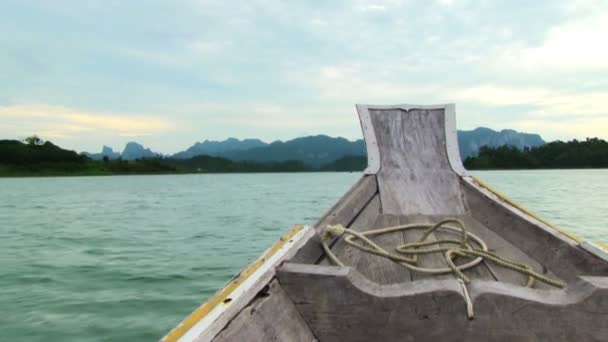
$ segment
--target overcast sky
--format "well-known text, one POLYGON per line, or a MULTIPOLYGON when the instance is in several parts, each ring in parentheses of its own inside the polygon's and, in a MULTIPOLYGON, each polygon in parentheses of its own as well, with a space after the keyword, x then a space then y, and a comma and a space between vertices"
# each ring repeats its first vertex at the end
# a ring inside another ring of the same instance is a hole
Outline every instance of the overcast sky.
POLYGON ((59 145, 80 151, 99 151, 103 143, 120 150, 127 141, 135 140, 163 153, 177 152, 200 140, 256 137, 268 141, 321 133, 353 139, 361 136, 354 103, 388 104, 403 103, 430 104, 455 102, 459 129, 484 126, 496 129, 508 128, 539 133, 547 140, 608 136, 608 1, 467 1, 463 0, 421 1, 380 0, 338 1, 283 1, 275 0, 219 1, 3 0, 0 4, 0 138, 21 138, 34 133, 59 145))

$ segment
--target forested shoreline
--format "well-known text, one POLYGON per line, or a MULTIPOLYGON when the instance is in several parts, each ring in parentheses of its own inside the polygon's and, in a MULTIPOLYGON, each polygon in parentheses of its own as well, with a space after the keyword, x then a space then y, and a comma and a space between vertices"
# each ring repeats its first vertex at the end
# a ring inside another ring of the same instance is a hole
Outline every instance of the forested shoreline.
POLYGON ((186 159, 179 159, 163 157, 146 158, 130 160, 104 158, 100 160, 94 160, 84 155, 58 147, 51 142, 32 137, 24 141, 10 140, 0 140, 0 177, 54 176, 85 176, 108 175, 151 174, 224 173, 287 172, 342 171, 355 171, 364 169, 366 162, 365 157, 345 157, 319 167, 314 167, 297 160, 270 162, 235 161, 224 158, 202 155, 186 159), (349 160, 355 158, 354 164, 349 160))
MULTIPOLYGON (((30 137, 23 141, 11 140, 0 140, 0 177, 48 176, 67 176, 153 174, 220 173, 291 172, 355 172, 364 170, 367 165, 366 156, 348 155, 326 164, 316 167, 299 160, 268 162, 236 161, 220 157, 201 155, 187 159, 179 159, 163 157, 147 158, 132 160, 110 159, 106 157, 101 160, 94 160, 84 155, 61 148, 48 141, 43 141, 35 137, 30 137)), ((481 147, 478 154, 465 160, 464 164, 467 169, 474 170, 505 169, 551 169, 586 168, 608 168, 608 142, 597 138, 590 138, 582 141, 574 140, 566 142, 556 141, 538 147, 519 149, 512 146, 490 147, 481 147)))
POLYGON ((590 138, 580 141, 575 139, 567 142, 559 141, 550 142, 538 147, 530 148, 525 148, 521 150, 511 146, 503 146, 494 148, 485 146, 481 147, 477 155, 466 159, 464 163, 465 168, 473 170, 502 169, 564 169, 587 168, 608 168, 608 143, 604 140, 596 138, 590 138))

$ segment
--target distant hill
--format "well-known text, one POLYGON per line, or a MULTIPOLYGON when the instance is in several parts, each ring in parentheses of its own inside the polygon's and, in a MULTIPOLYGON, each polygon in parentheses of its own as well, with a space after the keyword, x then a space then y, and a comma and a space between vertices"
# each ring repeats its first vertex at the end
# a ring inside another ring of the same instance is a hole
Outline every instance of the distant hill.
POLYGON ((189 173, 223 173, 246 172, 294 172, 315 171, 301 161, 290 160, 279 162, 259 162, 235 161, 220 157, 203 155, 185 159, 165 159, 164 162, 174 165, 180 172, 189 173))
POLYGON ((95 153, 83 152, 82 155, 84 155, 94 160, 101 160, 105 157, 107 157, 111 160, 113 160, 117 159, 121 157, 121 153, 113 151, 113 149, 105 145, 104 145, 101 153, 95 153))
POLYGON ((163 155, 153 151, 136 142, 128 142, 122 152, 116 152, 111 148, 104 145, 101 153, 96 153, 82 152, 81 154, 94 160, 101 160, 106 157, 111 160, 115 160, 120 158, 124 160, 133 160, 147 158, 155 158, 160 157, 163 155))
POLYGON ((175 154, 171 157, 179 159, 186 159, 201 155, 216 156, 220 156, 230 152, 248 150, 253 148, 266 146, 269 144, 258 139, 247 139, 241 140, 234 138, 229 138, 223 141, 216 141, 206 140, 202 142, 197 142, 192 146, 186 150, 175 154))
MULTIPOLYGON (((246 139, 242 140, 231 138, 221 141, 206 140, 196 143, 184 151, 178 152, 170 157, 177 159, 187 159, 203 155, 220 157, 236 161, 277 162, 292 160, 297 160, 316 168, 335 161, 346 156, 366 156, 365 144, 361 139, 352 141, 339 137, 332 137, 325 135, 317 135, 298 138, 286 141, 278 141, 267 143, 258 139, 246 139)), ((544 145, 543 139, 537 134, 522 133, 509 129, 498 131, 481 127, 470 131, 458 131, 458 139, 462 160, 475 155, 482 146, 498 147, 506 145, 513 146, 519 149, 544 145)), ((82 153, 93 159, 99 160, 106 156, 110 159, 119 159, 130 160, 159 157, 161 154, 154 152, 135 142, 129 142, 122 153, 114 152, 111 148, 104 146, 101 154, 82 153)))
MULTIPOLYGON (((240 151, 242 160, 233 160, 222 157, 202 155, 186 159, 180 159, 160 156, 138 144, 130 144, 126 149, 125 156, 130 157, 151 155, 152 157, 139 157, 133 160, 115 159, 93 160, 86 156, 69 150, 65 150, 49 142, 45 142, 38 138, 24 141, 0 140, 0 177, 9 176, 55 176, 196 173, 266 172, 361 171, 366 167, 367 159, 364 155, 350 152, 361 152, 363 148, 361 139, 353 142, 345 139, 322 136, 295 139, 287 142, 277 142, 261 147, 240 151), (286 158, 280 161, 275 158, 286 158)), ((497 147, 482 146, 477 155, 468 158, 463 162, 468 169, 515 169, 538 168, 608 168, 608 142, 597 138, 589 138, 584 141, 575 140, 567 142, 556 141, 536 147, 519 149, 511 145, 504 145, 497 147)))
POLYGON ((508 129, 497 131, 484 127, 480 127, 470 131, 458 131, 458 140, 461 157, 464 161, 468 157, 476 155, 479 150, 482 146, 496 147, 503 146, 512 146, 520 150, 526 147, 535 147, 543 145, 546 142, 537 134, 523 133, 508 129))
POLYGON ((134 174, 163 174, 179 172, 176 166, 159 158, 137 160, 94 160, 83 154, 79 154, 74 151, 63 149, 48 141, 45 142, 38 138, 30 143, 26 143, 15 140, 0 140, 0 177, 5 176, 60 176, 93 175, 134 174))
POLYGON ((34 165, 52 163, 79 164, 85 162, 87 158, 76 153, 75 151, 65 150, 57 146, 50 142, 40 142, 40 144, 28 144, 15 140, 0 140, 0 164, 19 165, 34 165))
POLYGON ((293 139, 285 142, 279 141, 274 142, 266 146, 254 148, 242 151, 228 151, 220 156, 233 160, 240 161, 249 161, 264 162, 277 161, 298 160, 315 167, 332 162, 346 155, 365 155, 365 148, 363 140, 350 141, 346 139, 338 137, 330 137, 326 135, 319 135, 293 139))
POLYGON ((367 157, 363 156, 351 156, 345 156, 330 163, 324 165, 319 169, 322 171, 350 172, 357 171, 363 171, 367 166, 367 157))
POLYGON ((151 158, 160 157, 161 154, 152 151, 148 148, 146 148, 140 144, 135 142, 130 142, 126 144, 126 145, 121 155, 122 159, 127 160, 132 160, 146 158, 151 158))
MULTIPOLYGON (((300 160, 311 166, 316 167, 333 162, 345 156, 366 156, 366 150, 363 140, 350 141, 339 137, 330 137, 326 135, 319 135, 299 138, 283 142, 279 141, 267 145, 248 149, 236 150, 227 150, 216 155, 233 160, 268 161, 300 160)), ((537 134, 520 133, 513 130, 494 131, 488 128, 478 128, 471 131, 458 131, 458 140, 463 161, 468 157, 476 154, 481 146, 489 146, 494 147, 507 145, 522 149, 526 147, 534 147, 543 145, 545 141, 537 134)))

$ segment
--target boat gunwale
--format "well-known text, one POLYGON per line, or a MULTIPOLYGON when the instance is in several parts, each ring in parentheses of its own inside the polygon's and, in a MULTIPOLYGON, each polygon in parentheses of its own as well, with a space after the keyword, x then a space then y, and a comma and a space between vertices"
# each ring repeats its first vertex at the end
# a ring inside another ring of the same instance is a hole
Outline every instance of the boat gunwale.
POLYGON ((205 334, 203 341, 211 340, 223 329, 227 322, 234 318, 276 274, 276 267, 285 261, 291 259, 296 252, 314 235, 314 229, 307 225, 297 225, 286 233, 258 258, 237 274, 220 289, 184 319, 160 340, 164 342, 201 340, 201 335, 205 334))
MULTIPOLYGON (((281 275, 300 268, 298 272, 310 271, 311 275, 325 272, 329 275, 342 276, 348 278, 351 284, 361 291, 371 294, 381 291, 384 297, 412 287, 413 282, 385 285, 381 285, 365 277, 357 270, 351 267, 340 267, 315 264, 320 260, 298 260, 298 252, 319 242, 317 233, 322 229, 322 224, 340 216, 348 211, 349 222, 338 222, 348 226, 361 212, 363 208, 349 207, 349 203, 355 195, 361 196, 360 191, 375 184, 375 195, 379 193, 377 174, 380 169, 380 152, 376 141, 374 129, 369 114, 370 109, 388 110, 395 109, 408 111, 412 109, 444 109, 445 146, 449 165, 452 171, 459 176, 461 190, 465 183, 470 186, 473 191, 477 192, 488 202, 494 203, 508 210, 509 214, 524 220, 533 228, 549 233, 554 241, 573 247, 578 251, 585 251, 608 262, 608 254, 600 249, 586 248, 585 241, 569 231, 559 228, 536 215, 492 188, 477 177, 469 175, 463 166, 458 149, 454 104, 436 105, 429 106, 401 104, 388 106, 356 105, 359 116, 368 154, 368 166, 361 176, 350 188, 317 222, 313 227, 306 226, 308 233, 300 237, 299 246, 288 246, 286 253, 291 255, 282 259, 280 267, 265 270, 260 277, 265 277, 264 284, 268 284, 276 276, 281 284, 281 275)), ((298 233, 293 231, 302 226, 296 226, 269 249, 258 259, 243 270, 169 333, 162 341, 177 341, 213 310, 221 306, 223 300, 240 287, 242 289, 247 278, 236 281, 241 276, 249 277, 269 262, 269 258, 285 245, 285 237, 293 233, 288 240, 298 233), (174 335, 178 337, 169 338, 174 335)), ((550 291, 561 296, 565 296, 572 291, 581 292, 584 288, 584 278, 590 278, 586 275, 576 274, 576 280, 569 284, 566 289, 550 291)), ((527 297, 531 296, 535 298, 537 289, 527 289, 507 283, 497 285, 498 294, 513 290, 527 297)), ((456 280, 419 280, 426 284, 432 281, 434 289, 451 290, 456 280)), ((216 318, 209 325, 222 323, 226 325, 254 298, 255 294, 245 303, 232 303, 232 308, 238 305, 238 310, 221 322, 216 318)), ((472 284, 481 291, 479 295, 488 294, 495 294, 494 287, 495 282, 486 286, 484 281, 479 280, 479 285, 472 284)), ((216 331, 205 335, 211 341, 223 327, 216 331)), ((599 248, 608 249, 608 245, 598 244, 599 248)), ((472 210, 467 206, 467 210, 470 215, 472 210)), ((529 255, 528 251, 521 251, 529 255)))
POLYGON ((519 212, 520 216, 526 219, 532 223, 537 227, 553 234, 553 236, 570 245, 578 246, 585 251, 608 262, 608 244, 598 243, 582 238, 570 231, 563 228, 559 227, 527 209, 500 192, 496 190, 476 176, 462 177, 462 179, 467 182, 478 190, 486 190, 497 197, 500 201, 490 198, 490 199, 499 204, 519 212))

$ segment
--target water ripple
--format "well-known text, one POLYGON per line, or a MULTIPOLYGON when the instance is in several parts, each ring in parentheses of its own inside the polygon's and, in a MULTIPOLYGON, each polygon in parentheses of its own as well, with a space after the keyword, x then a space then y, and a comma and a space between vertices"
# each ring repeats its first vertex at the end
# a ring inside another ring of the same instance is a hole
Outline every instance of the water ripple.
MULTIPOLYGON (((30 341, 141 341, 157 340, 244 267, 253 261, 284 232, 299 223, 314 223, 361 175, 335 173, 303 174, 210 175, 0 179, 2 194, 0 209, 0 308, 10 308, 10 314, 1 319, 3 339, 30 341)), ((605 201, 608 196, 608 170, 540 172, 486 172, 476 173, 487 182, 533 211, 587 238, 608 241, 608 218, 605 214, 605 201)))

